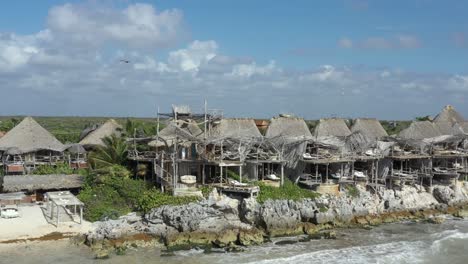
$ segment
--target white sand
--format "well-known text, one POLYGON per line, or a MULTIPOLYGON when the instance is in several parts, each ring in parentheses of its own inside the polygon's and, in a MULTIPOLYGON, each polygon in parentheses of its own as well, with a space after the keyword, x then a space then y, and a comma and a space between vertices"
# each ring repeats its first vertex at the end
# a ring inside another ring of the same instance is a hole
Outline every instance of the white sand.
POLYGON ((39 205, 24 205, 19 207, 21 217, 8 219, 0 218, 0 242, 4 241, 20 239, 26 239, 37 238, 54 232, 65 233, 80 234, 88 232, 92 227, 91 223, 83 220, 82 224, 71 222, 61 222, 58 227, 47 222, 39 205))

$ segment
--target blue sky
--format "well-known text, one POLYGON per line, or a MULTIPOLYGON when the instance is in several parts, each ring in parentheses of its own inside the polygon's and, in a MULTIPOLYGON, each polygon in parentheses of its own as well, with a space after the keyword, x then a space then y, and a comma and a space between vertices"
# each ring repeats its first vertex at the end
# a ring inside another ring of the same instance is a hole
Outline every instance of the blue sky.
POLYGON ((308 118, 336 116, 350 117, 367 116, 389 119, 405 119, 420 115, 435 114, 446 104, 452 104, 463 114, 468 114, 468 71, 468 22, 466 1, 434 1, 428 0, 382 1, 350 0, 332 1, 121 1, 11 1, 3 4, 0 10, 0 90, 12 99, 0 104, 0 114, 152 116, 157 105, 166 110, 173 103, 189 103, 194 109, 201 108, 204 98, 208 99, 210 106, 224 109, 227 116, 271 117, 283 111, 308 118), (119 63, 122 58, 130 60, 128 64, 119 63))

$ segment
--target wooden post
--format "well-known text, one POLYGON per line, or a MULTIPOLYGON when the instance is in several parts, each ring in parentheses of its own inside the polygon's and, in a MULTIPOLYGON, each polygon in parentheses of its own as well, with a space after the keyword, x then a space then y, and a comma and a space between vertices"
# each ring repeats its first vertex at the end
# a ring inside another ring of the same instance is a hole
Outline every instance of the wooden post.
POLYGON ((83 218, 83 207, 81 204, 80 209, 80 224, 82 224, 83 218))
POLYGON ((202 166, 202 184, 205 185, 205 176, 206 178, 205 171, 205 163, 203 163, 202 166))
POLYGON ((59 224, 59 209, 58 205, 56 205, 57 207, 57 220, 56 224, 57 222, 57 228, 59 224))
POLYGON ((324 183, 328 183, 328 176, 329 170, 328 172, 329 168, 329 164, 327 162, 326 167, 326 182, 324 183))
POLYGON ((284 165, 282 161, 281 164, 281 178, 280 185, 283 186, 284 184, 284 165))
POLYGON ((242 183, 242 165, 240 165, 239 168, 240 183, 241 181, 242 183))

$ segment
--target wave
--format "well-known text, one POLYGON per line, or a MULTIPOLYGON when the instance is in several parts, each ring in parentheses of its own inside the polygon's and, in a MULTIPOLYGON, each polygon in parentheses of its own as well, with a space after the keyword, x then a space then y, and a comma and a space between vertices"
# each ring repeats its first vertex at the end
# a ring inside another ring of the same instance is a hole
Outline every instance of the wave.
POLYGON ((303 263, 307 264, 318 263, 465 263, 468 258, 468 233, 463 233, 458 230, 448 230, 432 235, 429 240, 405 241, 398 241, 373 245, 347 247, 349 248, 323 250, 285 257, 251 262, 249 263, 262 264, 293 263, 303 263))
POLYGON ((421 251, 424 247, 424 242, 420 241, 414 242, 395 242, 366 246, 358 246, 340 249, 334 249, 317 251, 293 256, 275 259, 263 260, 250 263, 263 264, 290 263, 417 263, 422 257, 421 251))

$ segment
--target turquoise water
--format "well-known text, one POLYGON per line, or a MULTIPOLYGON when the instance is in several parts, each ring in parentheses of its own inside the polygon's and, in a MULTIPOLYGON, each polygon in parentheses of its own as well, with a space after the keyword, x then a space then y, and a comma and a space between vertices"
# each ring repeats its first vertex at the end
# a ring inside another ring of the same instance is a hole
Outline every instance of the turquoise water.
POLYGON ((371 230, 354 229, 337 230, 337 240, 315 240, 285 245, 278 245, 274 243, 286 238, 276 239, 270 243, 259 246, 247 248, 245 252, 237 253, 216 253, 206 254, 201 250, 193 250, 176 252, 174 256, 160 256, 161 251, 152 249, 137 249, 129 251, 125 256, 114 256, 106 260, 94 260, 89 248, 72 246, 67 241, 24 244, 14 247, 0 248, 0 263, 135 263, 165 263, 169 264, 206 263, 211 264, 218 263, 223 264, 260 263, 264 264, 287 263, 447 263, 468 263, 468 220, 461 220, 449 219, 442 224, 416 223, 402 223, 382 225, 371 230))

